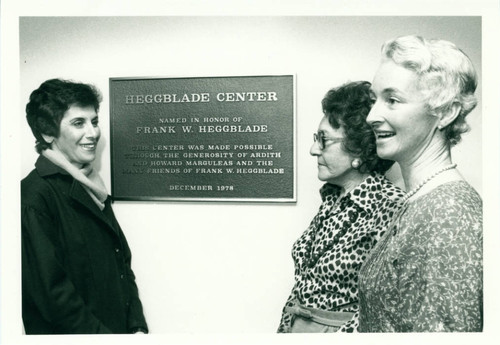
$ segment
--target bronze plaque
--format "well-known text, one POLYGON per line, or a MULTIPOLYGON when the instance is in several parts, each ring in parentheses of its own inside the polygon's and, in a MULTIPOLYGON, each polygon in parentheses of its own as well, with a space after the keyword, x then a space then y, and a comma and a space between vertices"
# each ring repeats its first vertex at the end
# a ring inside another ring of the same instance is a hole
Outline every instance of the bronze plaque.
POLYGON ((116 200, 160 200, 296 202, 295 173, 295 136, 294 75, 270 76, 199 77, 179 78, 110 78, 111 164, 112 198, 116 200))

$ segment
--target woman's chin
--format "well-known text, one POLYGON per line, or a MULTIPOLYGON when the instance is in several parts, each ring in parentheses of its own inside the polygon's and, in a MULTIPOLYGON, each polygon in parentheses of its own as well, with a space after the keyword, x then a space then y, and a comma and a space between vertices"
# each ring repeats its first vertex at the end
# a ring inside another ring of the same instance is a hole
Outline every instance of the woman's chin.
POLYGON ((394 160, 394 156, 393 152, 388 151, 390 150, 379 148, 377 146, 377 153, 378 157, 379 157, 386 160, 394 160))
POLYGON ((90 157, 88 157, 82 158, 77 161, 78 164, 83 165, 92 164, 95 160, 96 156, 94 155, 90 157))
POLYGON ((317 177, 318 177, 319 180, 324 182, 328 182, 328 176, 324 176, 323 174, 319 173, 317 177))

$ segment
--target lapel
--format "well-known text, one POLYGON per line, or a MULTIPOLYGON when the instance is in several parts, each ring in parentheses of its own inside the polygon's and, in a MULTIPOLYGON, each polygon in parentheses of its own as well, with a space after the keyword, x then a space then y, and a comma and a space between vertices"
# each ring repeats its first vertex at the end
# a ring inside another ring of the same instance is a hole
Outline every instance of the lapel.
POLYGON ((88 194, 87 192, 81 185, 78 181, 74 180, 70 189, 70 197, 82 206, 89 210, 94 216, 104 222, 107 226, 113 233, 117 234, 117 231, 113 225, 110 219, 104 214, 88 194))
MULTIPOLYGON (((69 194, 70 198, 72 199, 80 205, 90 211, 93 215, 104 223, 109 230, 115 234, 118 234, 118 229, 114 226, 113 221, 104 214, 95 203, 79 182, 72 178, 72 183, 70 187, 69 194)), ((70 176, 70 174, 63 169, 53 163, 48 159, 42 155, 40 155, 35 164, 37 170, 41 177, 59 174, 63 176, 70 176)), ((105 206, 109 208, 109 205, 105 206)))

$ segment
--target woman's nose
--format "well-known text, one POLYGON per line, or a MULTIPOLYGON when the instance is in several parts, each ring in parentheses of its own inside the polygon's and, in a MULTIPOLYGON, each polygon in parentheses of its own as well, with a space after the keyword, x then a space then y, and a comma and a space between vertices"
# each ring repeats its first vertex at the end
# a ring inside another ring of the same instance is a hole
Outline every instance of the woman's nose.
POLYGON ((93 125, 94 124, 88 124, 86 127, 86 137, 91 138, 96 138, 98 133, 99 129, 98 127, 93 125))
POLYGON ((372 125, 377 122, 381 122, 382 120, 380 115, 380 111, 379 107, 378 102, 375 102, 370 111, 366 119, 366 122, 371 125, 372 125))
POLYGON ((310 155, 315 156, 319 156, 321 154, 321 150, 317 141, 314 141, 310 149, 310 155))

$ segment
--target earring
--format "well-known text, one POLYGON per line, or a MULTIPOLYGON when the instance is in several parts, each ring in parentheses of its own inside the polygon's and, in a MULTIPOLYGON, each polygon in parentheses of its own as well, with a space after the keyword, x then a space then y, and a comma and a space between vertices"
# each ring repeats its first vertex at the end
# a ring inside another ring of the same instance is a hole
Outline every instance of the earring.
POLYGON ((352 168, 357 169, 358 169, 361 164, 361 160, 358 158, 356 158, 352 160, 351 164, 352 168))
POLYGON ((446 125, 439 124, 437 127, 439 131, 440 130, 441 131, 445 129, 446 125))
POLYGON ((49 135, 43 134, 42 133, 42 137, 45 142, 49 144, 52 144, 53 140, 54 142, 54 137, 49 135))

